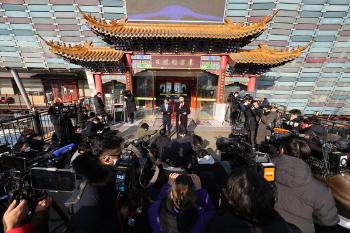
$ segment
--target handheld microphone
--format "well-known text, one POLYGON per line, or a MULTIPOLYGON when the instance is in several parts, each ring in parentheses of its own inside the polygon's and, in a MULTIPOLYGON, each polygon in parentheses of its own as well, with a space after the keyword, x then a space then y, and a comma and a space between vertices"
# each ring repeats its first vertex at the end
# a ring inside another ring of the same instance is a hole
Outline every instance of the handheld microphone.
POLYGON ((52 153, 53 157, 55 157, 56 158, 61 156, 71 150, 75 147, 75 144, 72 143, 72 144, 67 145, 56 150, 52 153))

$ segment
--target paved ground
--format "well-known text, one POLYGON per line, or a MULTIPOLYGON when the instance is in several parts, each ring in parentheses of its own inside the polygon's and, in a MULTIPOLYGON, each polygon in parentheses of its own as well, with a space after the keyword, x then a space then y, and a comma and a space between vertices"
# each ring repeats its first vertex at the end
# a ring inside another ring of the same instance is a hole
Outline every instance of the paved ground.
MULTIPOLYGON (((231 131, 231 127, 225 123, 224 125, 216 121, 212 120, 210 121, 201 122, 197 124, 192 121, 189 123, 188 130, 200 136, 204 139, 205 148, 213 155, 217 155, 216 146, 216 139, 219 137, 227 137, 231 131)), ((157 130, 161 128, 161 122, 157 120, 145 120, 140 120, 132 124, 124 123, 120 123, 112 126, 112 130, 113 129, 120 131, 119 135, 126 139, 133 138, 134 135, 139 126, 143 123, 146 123, 150 125, 150 130, 157 130)), ((177 137, 175 133, 172 137, 173 139, 177 137)))

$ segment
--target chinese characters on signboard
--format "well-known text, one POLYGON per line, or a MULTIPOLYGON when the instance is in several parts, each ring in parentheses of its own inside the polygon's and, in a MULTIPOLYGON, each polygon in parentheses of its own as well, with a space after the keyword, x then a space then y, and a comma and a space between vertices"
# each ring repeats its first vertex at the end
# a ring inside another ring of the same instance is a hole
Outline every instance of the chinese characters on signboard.
POLYGON ((201 67, 201 57, 199 56, 176 56, 178 55, 163 56, 153 55, 152 58, 152 68, 169 69, 200 69, 201 67))

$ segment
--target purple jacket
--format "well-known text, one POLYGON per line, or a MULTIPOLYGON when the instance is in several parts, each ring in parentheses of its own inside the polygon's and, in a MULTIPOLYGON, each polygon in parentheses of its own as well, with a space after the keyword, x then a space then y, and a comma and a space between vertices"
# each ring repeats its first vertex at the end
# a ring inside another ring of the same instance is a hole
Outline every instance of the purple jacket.
MULTIPOLYGON (((215 213, 215 208, 210 197, 205 189, 201 189, 197 191, 197 203, 199 204, 199 208, 197 210, 198 214, 198 218, 196 223, 194 227, 189 233, 204 233, 208 224, 214 215, 215 213)), ((160 205, 162 200, 167 197, 167 193, 169 192, 170 188, 170 184, 165 184, 162 188, 157 200, 149 207, 148 212, 148 216, 150 225, 153 233, 162 233, 159 217, 160 215, 160 205)))

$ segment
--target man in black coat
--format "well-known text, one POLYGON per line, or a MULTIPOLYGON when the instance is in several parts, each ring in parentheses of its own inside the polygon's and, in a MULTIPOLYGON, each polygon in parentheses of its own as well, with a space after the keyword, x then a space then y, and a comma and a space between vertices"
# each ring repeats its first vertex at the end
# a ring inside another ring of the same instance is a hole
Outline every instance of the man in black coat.
POLYGON ((51 123, 53 124, 56 136, 58 140, 61 140, 61 127, 59 126, 58 119, 60 115, 61 111, 61 110, 64 106, 64 105, 61 98, 57 97, 56 99, 55 97, 54 103, 48 110, 48 115, 49 113, 51 123))
POLYGON ((252 145, 254 146, 256 137, 257 123, 256 119, 257 111, 258 106, 257 105, 250 96, 246 96, 248 97, 245 97, 244 103, 245 104, 241 105, 241 108, 244 113, 245 119, 245 125, 244 123, 245 128, 248 132, 248 142, 252 145))
POLYGON ((79 140, 76 133, 71 120, 71 113, 68 109, 68 108, 63 107, 60 112, 58 119, 58 124, 60 128, 61 135, 60 142, 60 146, 64 146, 69 144, 72 143, 78 143, 79 140))
POLYGON ((188 120, 188 116, 190 113, 190 109, 186 103, 184 101, 184 97, 182 96, 179 97, 179 102, 177 105, 176 117, 176 121, 177 131, 179 131, 179 127, 180 125, 184 127, 185 129, 187 128, 188 120))
MULTIPOLYGON (((126 90, 124 96, 125 101, 126 103, 126 107, 127 117, 130 121, 132 125, 134 121, 134 115, 137 110, 135 100, 133 95, 130 90, 126 90)), ((128 121, 129 120, 125 121, 128 122, 128 121)))
POLYGON ((230 93, 227 100, 229 104, 230 108, 230 113, 231 125, 236 125, 237 122, 238 124, 240 111, 239 106, 239 93, 237 92, 233 93, 235 94, 231 93, 230 93))
POLYGON ((94 96, 94 103, 96 111, 96 114, 102 116, 104 118, 106 116, 105 105, 103 102, 102 98, 102 94, 103 93, 99 92, 94 96))
POLYGON ((165 97, 164 102, 161 106, 160 109, 162 113, 162 119, 163 127, 167 132, 170 136, 171 126, 171 121, 172 107, 170 103, 169 102, 169 98, 167 97, 165 97))

